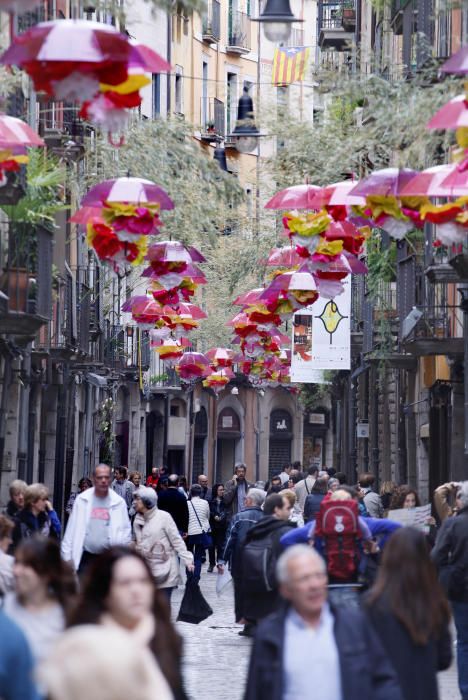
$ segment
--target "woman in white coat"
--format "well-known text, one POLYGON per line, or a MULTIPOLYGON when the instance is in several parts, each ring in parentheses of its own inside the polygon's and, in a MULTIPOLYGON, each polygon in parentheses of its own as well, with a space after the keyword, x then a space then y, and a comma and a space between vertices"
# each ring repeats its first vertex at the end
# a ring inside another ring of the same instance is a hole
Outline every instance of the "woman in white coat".
POLYGON ((179 567, 179 558, 191 573, 194 568, 193 555, 189 552, 171 515, 157 508, 157 495, 154 489, 142 486, 134 492, 134 503, 136 514, 133 526, 136 542, 136 548, 146 560, 152 571, 157 587, 163 590, 169 600, 173 589, 182 582, 179 567))
POLYGON ((187 544, 189 550, 194 552, 195 565, 194 576, 195 581, 199 581, 201 572, 202 563, 206 549, 212 547, 210 519, 210 507, 208 502, 201 497, 202 493, 201 485, 193 484, 190 490, 190 500, 188 501, 189 521, 187 544))

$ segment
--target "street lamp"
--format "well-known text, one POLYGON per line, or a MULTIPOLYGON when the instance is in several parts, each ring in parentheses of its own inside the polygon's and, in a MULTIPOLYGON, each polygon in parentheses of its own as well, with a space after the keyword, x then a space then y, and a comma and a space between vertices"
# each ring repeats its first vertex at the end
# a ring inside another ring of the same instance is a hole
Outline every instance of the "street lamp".
POLYGON ((290 4, 290 0, 267 0, 265 8, 258 18, 252 18, 253 21, 263 22, 263 29, 265 37, 270 41, 276 43, 281 43, 287 41, 290 36, 293 22, 300 22, 304 21, 295 17, 291 10, 290 4))
POLYGON ((225 148, 218 144, 214 150, 213 158, 218 164, 221 170, 225 172, 229 172, 228 170, 226 156, 225 148))
POLYGON ((244 86, 243 94, 238 103, 238 114, 235 128, 232 134, 229 135, 230 138, 234 139, 236 148, 240 153, 248 153, 253 151, 257 147, 258 138, 262 136, 256 126, 254 120, 253 102, 248 92, 248 88, 244 86))

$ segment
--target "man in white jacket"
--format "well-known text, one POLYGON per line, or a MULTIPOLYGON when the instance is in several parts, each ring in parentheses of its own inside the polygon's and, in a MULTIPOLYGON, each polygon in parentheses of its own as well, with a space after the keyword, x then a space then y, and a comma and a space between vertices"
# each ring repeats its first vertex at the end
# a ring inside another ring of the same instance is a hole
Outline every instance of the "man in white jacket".
POLYGON ((73 508, 62 543, 62 556, 65 561, 71 562, 77 572, 81 574, 91 561, 101 552, 115 545, 129 545, 131 541, 131 527, 126 504, 122 498, 110 488, 111 480, 111 468, 103 463, 94 468, 93 478, 94 488, 88 489, 77 496, 73 508))

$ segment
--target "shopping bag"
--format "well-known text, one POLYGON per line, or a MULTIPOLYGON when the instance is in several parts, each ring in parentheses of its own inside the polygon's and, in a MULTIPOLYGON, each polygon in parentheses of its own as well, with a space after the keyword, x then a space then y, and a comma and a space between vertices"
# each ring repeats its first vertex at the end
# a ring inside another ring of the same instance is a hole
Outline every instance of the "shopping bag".
POLYGON ((213 611, 201 593, 198 582, 192 579, 188 579, 185 588, 184 594, 177 619, 179 621, 195 624, 199 623, 214 613, 213 611))
POLYGON ((225 566, 222 573, 218 573, 216 583, 216 592, 218 596, 225 592, 233 586, 228 585, 232 583, 232 576, 227 566, 225 566))

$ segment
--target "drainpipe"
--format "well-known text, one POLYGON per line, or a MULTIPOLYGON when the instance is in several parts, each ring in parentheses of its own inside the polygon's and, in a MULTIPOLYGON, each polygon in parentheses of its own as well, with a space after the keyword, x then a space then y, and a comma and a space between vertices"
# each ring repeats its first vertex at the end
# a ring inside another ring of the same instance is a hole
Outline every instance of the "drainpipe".
POLYGON ((65 365, 62 373, 61 383, 58 387, 57 400, 56 434, 55 457, 54 482, 54 488, 53 501, 55 510, 60 513, 63 496, 63 490, 64 474, 66 455, 66 439, 67 417, 67 392, 68 376, 69 370, 67 365, 65 365))
POLYGON ((457 289, 461 295, 461 300, 460 307, 463 312, 463 329, 464 351, 464 457, 465 467, 468 467, 468 286, 464 286, 457 289))
POLYGON ((27 481, 28 437, 29 409, 30 393, 31 367, 30 344, 23 349, 23 357, 19 377, 21 381, 20 398, 18 434, 18 451, 17 455, 18 471, 18 478, 27 481))
MULTIPOLYGON (((171 64, 171 53, 172 31, 172 15, 170 11, 167 11, 167 35, 166 33, 167 46, 166 59, 170 66, 171 64)), ((167 92, 166 97, 166 105, 167 117, 170 117, 171 107, 171 69, 167 74, 167 83, 166 88, 167 92)))

